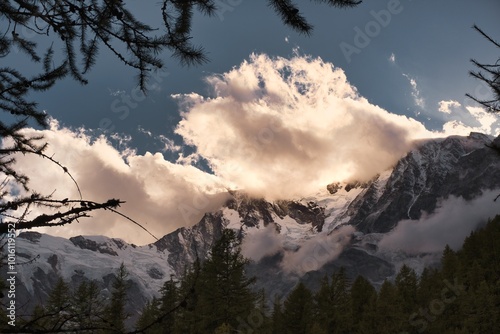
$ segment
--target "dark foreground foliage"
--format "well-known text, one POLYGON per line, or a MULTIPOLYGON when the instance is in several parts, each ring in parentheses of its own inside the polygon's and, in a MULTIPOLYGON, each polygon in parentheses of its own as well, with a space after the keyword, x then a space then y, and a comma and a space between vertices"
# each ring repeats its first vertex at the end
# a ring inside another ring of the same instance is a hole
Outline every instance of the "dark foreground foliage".
MULTIPOLYGON (((394 281, 385 281, 378 291, 361 275, 353 281, 348 279, 343 269, 322 280, 319 291, 312 292, 300 282, 283 301, 276 297, 270 310, 263 295, 252 290, 253 279, 245 276, 245 266, 248 261, 241 255, 239 238, 233 230, 225 230, 222 237, 213 247, 208 259, 203 263, 195 262, 178 281, 172 277, 165 282, 158 295, 144 307, 134 329, 126 330, 124 323, 129 315, 125 312, 127 300, 127 271, 123 265, 118 269, 110 298, 104 301, 96 288, 95 282, 85 282, 72 291, 62 279, 55 286, 46 305, 37 307, 32 316, 18 321, 17 332, 46 333, 68 332, 91 333, 286 333, 294 334, 351 333, 464 333, 497 333, 500 327, 500 215, 479 230, 471 233, 466 239, 461 250, 455 252, 448 246, 443 250, 440 269, 426 268, 419 278, 414 270, 406 266, 401 267, 394 281)), ((1 330, 15 331, 6 325, 5 314, 2 315, 1 330)))

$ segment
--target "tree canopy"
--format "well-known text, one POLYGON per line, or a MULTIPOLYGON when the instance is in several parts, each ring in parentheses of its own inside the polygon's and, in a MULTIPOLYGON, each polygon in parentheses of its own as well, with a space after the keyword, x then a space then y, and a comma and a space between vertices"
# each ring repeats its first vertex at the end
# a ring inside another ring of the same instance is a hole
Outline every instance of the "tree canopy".
MULTIPOLYGON (((486 85, 491 90, 492 98, 487 99, 474 96, 470 94, 465 95, 477 102, 491 112, 500 112, 500 57, 493 63, 484 63, 480 62, 475 59, 470 59, 476 69, 469 72, 471 76, 477 79, 486 85)), ((496 42, 493 38, 476 25, 472 27, 494 46, 500 49, 500 43, 496 42)))

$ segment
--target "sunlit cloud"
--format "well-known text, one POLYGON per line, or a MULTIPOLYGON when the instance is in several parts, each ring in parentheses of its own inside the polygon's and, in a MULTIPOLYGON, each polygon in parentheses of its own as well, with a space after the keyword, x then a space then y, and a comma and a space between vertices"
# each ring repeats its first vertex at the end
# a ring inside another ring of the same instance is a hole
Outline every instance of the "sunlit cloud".
POLYGON ((213 93, 213 97, 204 97, 194 93, 174 96, 180 103, 183 118, 175 131, 183 137, 185 142, 196 147, 197 153, 208 161, 214 173, 236 188, 269 198, 292 198, 318 189, 334 181, 365 180, 390 167, 412 147, 413 139, 431 136, 422 124, 405 116, 392 114, 370 103, 359 95, 355 87, 350 84, 342 70, 317 58, 298 56, 291 59, 271 58, 265 55, 252 55, 248 61, 226 73, 208 77, 207 82, 213 93))
POLYGON ((439 108, 437 109, 441 112, 447 114, 451 114, 453 109, 461 107, 461 105, 459 102, 451 100, 447 101, 445 101, 443 100, 438 103, 439 108))
MULTIPOLYGON (((160 153, 139 155, 130 149, 116 150, 105 137, 93 138, 87 136, 83 130, 73 130, 61 127, 53 120, 50 129, 41 131, 30 129, 26 133, 42 135, 49 144, 47 155, 51 156, 65 166, 77 181, 85 199, 100 202, 116 197, 127 202, 121 206, 120 211, 139 222, 159 238, 179 227, 195 225, 205 213, 219 208, 227 200, 226 189, 218 178, 189 165, 174 164, 165 160, 160 153)), ((91 218, 83 219, 68 226, 47 228, 41 230, 54 235, 69 237, 81 234, 101 234, 120 238, 140 244, 152 242, 153 238, 136 226, 121 217, 105 211, 96 211, 91 218)), ((17 171, 30 177, 30 188, 43 194, 53 193, 54 198, 79 198, 78 192, 71 180, 58 167, 46 160, 32 155, 18 155, 16 167, 17 171)), ((40 213, 35 208, 32 214, 40 213)))
POLYGON ((438 103, 438 109, 444 119, 443 129, 442 132, 446 135, 465 135, 471 132, 479 132, 494 136, 498 136, 500 132, 500 118, 498 114, 487 112, 484 108, 480 107, 467 105, 464 106, 457 101, 451 100, 443 100, 438 103))

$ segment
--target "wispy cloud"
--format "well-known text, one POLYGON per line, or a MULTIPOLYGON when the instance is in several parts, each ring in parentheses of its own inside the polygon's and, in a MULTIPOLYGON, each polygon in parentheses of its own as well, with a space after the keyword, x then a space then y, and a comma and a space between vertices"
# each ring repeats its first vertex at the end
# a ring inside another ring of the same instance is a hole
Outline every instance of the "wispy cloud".
POLYGON ((154 140, 161 142, 163 145, 163 149, 160 150, 163 152, 178 152, 183 148, 179 145, 176 145, 174 141, 171 139, 163 135, 154 135, 151 131, 147 130, 140 126, 138 126, 138 130, 139 132, 144 134, 154 140))
POLYGON ((299 274, 303 274, 310 271, 318 270, 324 266, 327 263, 336 259, 342 252, 345 246, 350 242, 352 235, 355 230, 354 226, 343 226, 328 235, 326 234, 320 234, 302 242, 302 243, 296 251, 285 251, 281 265, 284 271, 289 272, 294 272, 299 274))
POLYGON ((421 96, 420 91, 418 88, 416 80, 412 77, 407 74, 403 73, 402 75, 406 78, 407 78, 411 87, 411 94, 413 98, 415 105, 423 109, 425 108, 425 101, 423 97, 421 96))
POLYGON ((398 223, 397 227, 383 237, 378 246, 383 250, 396 250, 403 251, 409 254, 417 254, 437 252, 441 252, 447 244, 454 249, 459 249, 467 235, 472 231, 476 229, 479 224, 483 223, 500 212, 500 208, 493 200, 497 196, 499 191, 487 191, 481 196, 471 201, 467 201, 460 197, 452 197, 442 201, 434 213, 430 215, 424 215, 420 220, 404 220, 398 223))

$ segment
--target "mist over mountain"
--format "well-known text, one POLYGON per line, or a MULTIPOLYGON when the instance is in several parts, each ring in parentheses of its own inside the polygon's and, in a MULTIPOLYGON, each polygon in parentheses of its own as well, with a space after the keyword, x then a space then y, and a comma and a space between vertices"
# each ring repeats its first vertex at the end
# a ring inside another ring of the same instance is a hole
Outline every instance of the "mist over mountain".
POLYGON ((36 303, 43 302, 59 276, 74 285, 86 280, 97 280, 104 295, 109 292, 114 273, 122 262, 130 272, 130 299, 135 304, 129 309, 136 315, 149 298, 156 295, 163 282, 172 276, 181 277, 185 269, 198 258, 204 260, 224 229, 233 229, 242 240, 242 254, 251 260, 246 271, 257 278, 256 289, 263 288, 267 296, 286 296, 299 280, 312 289, 317 289, 321 277, 344 267, 348 277, 363 276, 376 286, 380 286, 385 279, 393 277, 404 263, 420 273, 426 265, 437 265, 444 246, 459 247, 467 235, 500 211, 494 200, 500 190, 500 160, 494 147, 500 140, 480 133, 471 133, 468 137, 456 136, 422 141, 397 162, 394 167, 367 182, 333 183, 313 195, 296 200, 281 200, 271 201, 254 197, 240 191, 229 191, 223 205, 204 214, 200 221, 193 226, 180 228, 147 245, 137 246, 116 238, 101 236, 77 236, 67 239, 29 231, 20 233, 17 242, 18 258, 32 262, 18 267, 20 285, 18 290, 27 310, 36 303))

